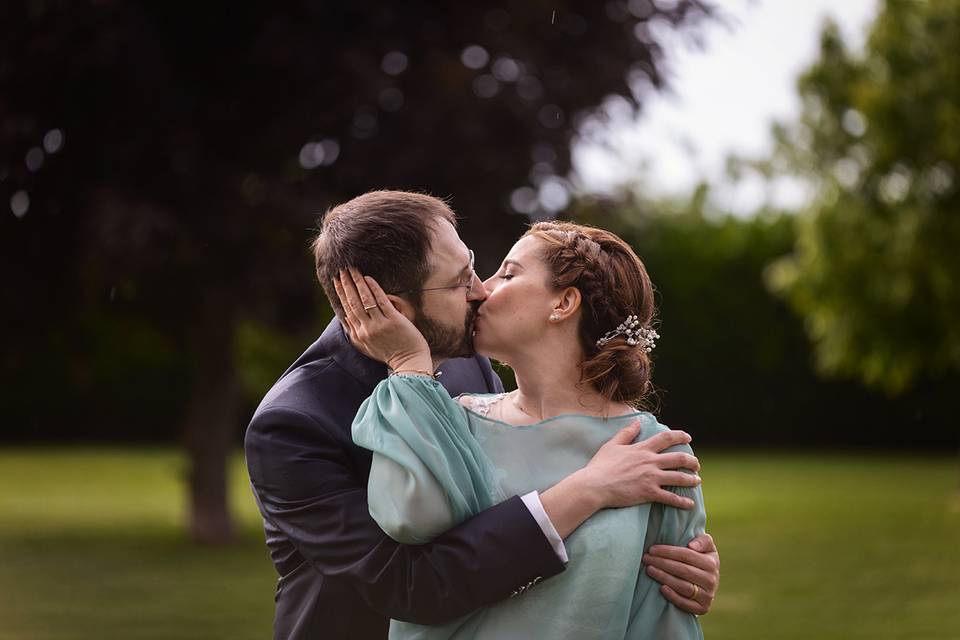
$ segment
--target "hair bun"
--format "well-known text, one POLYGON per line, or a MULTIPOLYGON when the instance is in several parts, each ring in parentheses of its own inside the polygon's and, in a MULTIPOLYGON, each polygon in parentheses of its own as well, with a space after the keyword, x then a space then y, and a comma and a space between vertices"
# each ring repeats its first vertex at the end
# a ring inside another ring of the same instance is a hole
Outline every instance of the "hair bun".
POLYGON ((618 343, 608 343, 586 358, 581 365, 583 382, 590 384, 605 397, 613 401, 634 404, 641 402, 652 390, 651 376, 652 372, 652 363, 648 354, 640 349, 623 341, 618 343))
POLYGON ((567 222, 539 222, 526 233, 546 242, 543 257, 553 276, 552 285, 556 288, 576 287, 581 295, 579 338, 585 357, 581 365, 581 381, 592 386, 609 401, 640 405, 652 389, 652 365, 649 354, 657 334, 651 327, 654 316, 653 285, 641 260, 627 243, 609 231, 567 222), (629 331, 624 329, 629 322, 629 331))

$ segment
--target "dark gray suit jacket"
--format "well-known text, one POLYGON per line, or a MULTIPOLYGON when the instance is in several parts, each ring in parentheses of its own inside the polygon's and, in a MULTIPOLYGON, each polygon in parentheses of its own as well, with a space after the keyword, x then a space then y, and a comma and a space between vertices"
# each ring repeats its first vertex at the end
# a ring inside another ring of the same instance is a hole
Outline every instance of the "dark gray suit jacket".
MULTIPOLYGON (((386 375, 386 366, 362 356, 351 344, 335 318, 315 343, 280 378, 260 404, 248 428, 244 447, 253 490, 264 519, 266 539, 279 579, 276 594, 275 639, 386 638, 389 617, 426 624, 441 623, 506 597, 519 587, 559 573, 564 568, 534 519, 517 496, 470 519, 427 545, 403 546, 388 538, 369 516, 366 495, 372 453, 353 444, 350 427, 360 404, 386 375)), ((502 386, 485 358, 479 357, 447 361, 440 380, 450 393, 502 391, 502 386)))

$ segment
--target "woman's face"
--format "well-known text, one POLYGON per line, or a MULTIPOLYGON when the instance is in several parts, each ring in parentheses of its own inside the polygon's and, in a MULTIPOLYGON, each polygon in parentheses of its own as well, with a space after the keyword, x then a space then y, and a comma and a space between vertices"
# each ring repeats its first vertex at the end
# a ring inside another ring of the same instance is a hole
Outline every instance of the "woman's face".
POLYGON ((525 236, 514 245, 495 274, 483 283, 488 296, 481 306, 475 324, 474 344, 477 352, 509 364, 522 347, 530 344, 540 338, 547 327, 549 316, 559 298, 559 294, 550 284, 551 274, 540 256, 544 246, 543 241, 533 236, 525 236))

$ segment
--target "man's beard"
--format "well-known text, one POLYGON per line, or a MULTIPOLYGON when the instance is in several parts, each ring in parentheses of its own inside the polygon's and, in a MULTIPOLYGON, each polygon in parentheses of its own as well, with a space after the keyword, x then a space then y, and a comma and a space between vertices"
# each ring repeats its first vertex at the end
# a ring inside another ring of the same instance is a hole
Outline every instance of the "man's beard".
POLYGON ((477 306, 471 305, 466 313, 463 325, 459 327, 449 326, 427 316, 422 309, 418 309, 414 323, 423 335, 431 350, 432 359, 441 360, 459 357, 471 357, 475 355, 473 340, 473 333, 477 310, 477 306))

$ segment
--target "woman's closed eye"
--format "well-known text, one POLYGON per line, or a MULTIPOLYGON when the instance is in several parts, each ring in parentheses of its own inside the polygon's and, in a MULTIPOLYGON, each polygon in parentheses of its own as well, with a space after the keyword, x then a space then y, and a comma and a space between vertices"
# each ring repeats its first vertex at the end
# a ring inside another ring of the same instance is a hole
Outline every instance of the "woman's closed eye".
POLYGON ((516 274, 507 273, 505 273, 499 277, 503 280, 511 280, 514 276, 516 274))

